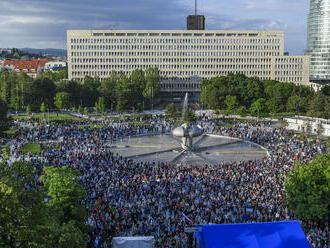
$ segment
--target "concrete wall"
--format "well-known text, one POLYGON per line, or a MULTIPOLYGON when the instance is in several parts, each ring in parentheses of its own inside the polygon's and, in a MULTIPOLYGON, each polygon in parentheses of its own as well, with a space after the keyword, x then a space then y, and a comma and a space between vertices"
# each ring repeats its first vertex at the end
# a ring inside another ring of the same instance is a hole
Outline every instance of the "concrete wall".
POLYGON ((320 123, 325 131, 321 134, 324 136, 330 137, 330 120, 315 118, 300 116, 296 116, 294 117, 288 118, 284 118, 284 120, 288 122, 288 129, 297 131, 306 132, 307 132, 306 127, 306 126, 308 122, 311 127, 311 129, 309 133, 316 134, 317 134, 320 123))

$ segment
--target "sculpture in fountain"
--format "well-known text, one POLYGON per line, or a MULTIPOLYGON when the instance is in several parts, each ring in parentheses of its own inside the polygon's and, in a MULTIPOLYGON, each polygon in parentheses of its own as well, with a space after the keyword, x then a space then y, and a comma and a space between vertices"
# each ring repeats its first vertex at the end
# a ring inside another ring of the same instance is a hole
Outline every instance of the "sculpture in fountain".
MULTIPOLYGON (((185 151, 189 150, 189 151, 193 150, 193 138, 199 136, 203 134, 203 129, 201 126, 197 125, 191 125, 187 123, 184 123, 184 124, 172 130, 172 135, 178 137, 180 137, 182 141, 181 145, 182 147, 185 151)), ((188 109, 188 93, 186 93, 183 105, 182 118, 184 114, 188 109)))
POLYGON ((173 136, 180 137, 182 141, 181 145, 184 150, 193 150, 193 138, 196 137, 197 137, 203 134, 203 130, 201 126, 197 125, 191 125, 187 123, 186 123, 182 125, 174 129, 173 128, 172 134, 173 136))

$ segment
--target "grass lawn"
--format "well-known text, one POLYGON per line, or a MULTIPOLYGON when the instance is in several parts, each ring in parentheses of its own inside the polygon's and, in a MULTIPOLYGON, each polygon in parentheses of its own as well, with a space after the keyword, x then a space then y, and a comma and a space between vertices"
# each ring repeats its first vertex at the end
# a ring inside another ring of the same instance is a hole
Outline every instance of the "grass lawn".
POLYGON ((25 115, 13 116, 13 118, 20 120, 36 119, 37 119, 40 121, 60 121, 71 120, 75 121, 80 119, 76 117, 68 114, 64 114, 58 113, 59 114, 54 113, 50 113, 48 116, 48 113, 42 114, 44 113, 38 113, 40 114, 29 115, 25 115))
POLYGON ((231 128, 234 126, 231 124, 219 124, 218 127, 231 128))
POLYGON ((78 125, 78 128, 84 130, 84 131, 89 130, 96 129, 100 129, 103 127, 100 125, 78 125))
POLYGON ((11 128, 7 130, 3 132, 3 133, 2 137, 5 138, 9 139, 13 138, 13 137, 15 134, 17 130, 16 128, 12 126, 13 127, 9 127, 11 128))
POLYGON ((41 150, 40 144, 38 143, 28 143, 24 146, 23 146, 21 150, 23 154, 28 154, 30 152, 33 154, 39 154, 41 150))

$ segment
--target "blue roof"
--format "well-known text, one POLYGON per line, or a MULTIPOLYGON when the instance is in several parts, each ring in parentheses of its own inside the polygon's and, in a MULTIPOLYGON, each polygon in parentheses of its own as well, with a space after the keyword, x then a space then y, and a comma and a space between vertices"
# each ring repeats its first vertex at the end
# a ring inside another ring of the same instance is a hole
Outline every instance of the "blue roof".
POLYGON ((284 221, 282 222, 252 223, 238 224, 208 225, 204 225, 196 226, 198 230, 196 231, 195 236, 201 248, 311 248, 302 229, 298 221, 284 221))

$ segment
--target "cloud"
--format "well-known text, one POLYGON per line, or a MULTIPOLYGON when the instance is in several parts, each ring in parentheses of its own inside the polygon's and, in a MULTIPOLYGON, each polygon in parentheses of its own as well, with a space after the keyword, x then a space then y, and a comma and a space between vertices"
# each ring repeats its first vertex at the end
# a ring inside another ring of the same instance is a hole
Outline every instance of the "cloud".
MULTIPOLYGON (((186 16, 194 12, 194 0, 66 0, 47 1, 43 0, 0 0, 0 47, 48 47, 65 48, 66 29, 186 29, 186 16)), ((233 0, 229 1, 209 0, 198 0, 199 13, 206 15, 206 28, 211 29, 282 29, 286 31, 286 42, 288 50, 294 53, 303 53, 306 37, 306 19, 308 8, 307 0, 233 0)))

